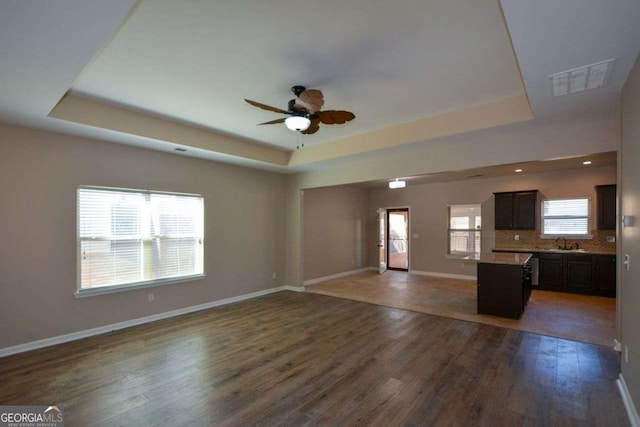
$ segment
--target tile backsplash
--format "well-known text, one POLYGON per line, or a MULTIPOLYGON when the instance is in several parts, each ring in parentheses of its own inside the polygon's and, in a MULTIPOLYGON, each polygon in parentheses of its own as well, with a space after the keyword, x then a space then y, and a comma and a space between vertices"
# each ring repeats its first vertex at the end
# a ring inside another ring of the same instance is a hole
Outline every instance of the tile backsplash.
MULTIPOLYGON (((546 249, 557 248, 558 244, 554 239, 544 239, 540 238, 540 233, 536 230, 495 230, 495 249, 546 249), (515 235, 519 235, 519 240, 515 240, 515 235)), ((609 252, 614 253, 616 250, 616 242, 607 242, 607 237, 615 236, 615 230, 592 230, 593 239, 589 240, 583 239, 572 239, 567 236, 567 245, 575 246, 576 242, 579 243, 580 249, 597 252, 609 252)))

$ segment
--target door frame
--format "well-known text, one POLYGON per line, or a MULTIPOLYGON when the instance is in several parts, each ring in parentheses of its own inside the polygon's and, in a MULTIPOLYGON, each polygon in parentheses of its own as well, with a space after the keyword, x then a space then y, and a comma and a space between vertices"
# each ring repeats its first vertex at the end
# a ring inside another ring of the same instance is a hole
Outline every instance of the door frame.
POLYGON ((381 207, 377 209, 384 211, 385 217, 385 244, 386 268, 387 270, 402 271, 410 272, 411 268, 411 257, 410 257, 412 245, 410 241, 412 237, 411 228, 411 206, 407 205, 403 206, 393 206, 381 207), (406 210, 408 219, 407 230, 407 269, 393 268, 389 266, 389 234, 388 211, 392 210, 406 210))

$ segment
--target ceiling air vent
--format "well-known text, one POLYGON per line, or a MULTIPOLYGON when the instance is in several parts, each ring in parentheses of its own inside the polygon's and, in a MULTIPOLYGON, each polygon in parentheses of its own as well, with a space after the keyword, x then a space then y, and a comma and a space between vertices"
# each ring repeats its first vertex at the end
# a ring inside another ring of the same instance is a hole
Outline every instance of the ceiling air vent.
POLYGON ((607 60, 554 74, 549 76, 552 86, 552 91, 554 96, 560 96, 580 92, 586 90, 598 88, 606 84, 610 76, 615 58, 607 60))

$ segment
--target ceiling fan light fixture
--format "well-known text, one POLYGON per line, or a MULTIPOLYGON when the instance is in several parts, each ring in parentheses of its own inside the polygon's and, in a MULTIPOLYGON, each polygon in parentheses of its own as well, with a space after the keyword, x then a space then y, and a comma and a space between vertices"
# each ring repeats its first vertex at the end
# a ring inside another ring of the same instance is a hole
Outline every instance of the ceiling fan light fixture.
POLYGON ((294 115, 286 118, 285 120, 285 124, 288 129, 295 131, 306 131, 309 127, 311 122, 309 118, 304 116, 298 116, 294 115))

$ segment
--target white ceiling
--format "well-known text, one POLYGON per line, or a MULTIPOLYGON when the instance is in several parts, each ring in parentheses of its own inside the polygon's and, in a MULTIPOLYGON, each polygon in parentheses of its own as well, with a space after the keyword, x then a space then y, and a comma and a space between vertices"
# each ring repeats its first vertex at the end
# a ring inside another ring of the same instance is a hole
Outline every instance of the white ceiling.
POLYGON ((130 106, 211 129, 291 149, 296 136, 283 125, 257 127, 257 123, 282 117, 250 106, 242 99, 247 98, 285 109, 288 100, 294 97, 289 88, 296 84, 322 89, 326 100, 325 109, 346 109, 354 112, 358 119, 344 126, 323 127, 316 135, 304 137, 314 144, 418 119, 435 114, 513 96, 524 92, 499 8, 494 0, 403 1, 400 8, 396 2, 366 0, 307 2, 288 0, 260 2, 178 2, 171 0, 143 1, 102 52, 74 83, 72 90, 76 93, 130 106))
MULTIPOLYGON (((222 2, 154 0, 59 0, 52 2, 5 0, 0 6, 0 121, 172 152, 177 145, 189 148, 187 155, 286 172, 306 169, 304 160, 294 167, 251 152, 253 146, 273 151, 269 158, 279 158, 282 151, 294 150, 299 136, 280 125, 255 126, 281 116, 251 107, 242 100, 247 97, 282 109, 293 96, 289 89, 296 83, 323 90, 326 109, 352 110, 358 118, 344 125, 322 126, 317 134, 303 137, 306 146, 320 146, 428 118, 444 116, 520 96, 527 96, 534 118, 550 117, 606 116, 618 113, 619 93, 640 48, 640 3, 636 0, 537 0, 447 0, 407 0, 400 2, 362 0, 310 2, 275 0, 268 2, 222 2), (561 98, 552 98, 547 75, 614 57, 616 61, 608 86, 561 98), (92 105, 82 103, 85 119, 65 108, 65 100, 86 99, 121 120, 87 120, 92 105), (165 136, 123 124, 143 121, 147 115, 153 128, 162 120, 172 130, 165 136), (179 138, 179 131, 192 130, 190 137, 179 138), (235 141, 243 150, 225 149, 235 141)), ((382 145, 361 150, 369 155, 384 151, 382 145)), ((308 161, 309 168, 331 163, 308 161)), ((529 118, 522 115, 504 122, 529 118)))

